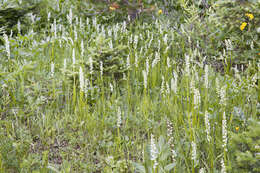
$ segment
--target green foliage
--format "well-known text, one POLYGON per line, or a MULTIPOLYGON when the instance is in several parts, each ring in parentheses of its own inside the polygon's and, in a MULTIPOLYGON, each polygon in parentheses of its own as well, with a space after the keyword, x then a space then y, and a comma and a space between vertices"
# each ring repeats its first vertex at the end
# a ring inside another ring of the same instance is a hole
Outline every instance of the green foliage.
MULTIPOLYGON (((224 1, 196 1, 187 0, 157 1, 153 0, 131 1, 127 5, 122 1, 81 1, 64 0, 54 1, 49 0, 41 1, 23 1, 21 7, 26 9, 38 3, 37 8, 33 9, 34 23, 29 12, 21 19, 22 33, 10 35, 5 28, 1 28, 1 34, 6 31, 7 35, 1 36, 0 58, 0 172, 151 172, 155 173, 162 172, 220 172, 225 168, 229 171, 256 171, 259 166, 258 155, 259 131, 256 123, 248 124, 249 120, 259 121, 259 75, 259 60, 256 56, 259 36, 257 32, 259 20, 258 4, 246 3, 237 7, 238 2, 224 1), (155 140, 152 151, 150 138, 152 132, 155 140), (241 22, 247 22, 247 26, 241 30, 241 22), (245 13, 253 14, 254 18, 250 20, 250 15, 245 13), (247 40, 251 45, 244 44, 247 40)), ((9 0, 1 8, 10 10, 12 4, 17 7, 18 1, 9 0)), ((11 29, 17 29, 14 24, 11 29)))
POLYGON ((260 146, 259 148, 260 142, 260 136, 259 138, 260 130, 259 121, 251 121, 249 125, 247 127, 245 131, 239 132, 242 130, 238 130, 238 133, 232 133, 230 144, 231 148, 230 146, 231 151, 229 152, 234 152, 232 163, 232 171, 237 172, 250 172, 255 173, 260 171, 260 154, 259 156, 260 150, 260 146))
POLYGON ((160 173, 165 172, 171 172, 171 171, 175 166, 176 163, 173 163, 167 164, 168 161, 167 161, 171 155, 171 151, 169 146, 166 142, 163 136, 159 136, 159 141, 155 143, 156 149, 157 147, 157 156, 156 160, 157 164, 155 166, 155 161, 152 160, 151 148, 151 144, 147 144, 145 148, 143 164, 138 163, 134 162, 132 163, 138 173, 151 173, 156 172, 160 173))

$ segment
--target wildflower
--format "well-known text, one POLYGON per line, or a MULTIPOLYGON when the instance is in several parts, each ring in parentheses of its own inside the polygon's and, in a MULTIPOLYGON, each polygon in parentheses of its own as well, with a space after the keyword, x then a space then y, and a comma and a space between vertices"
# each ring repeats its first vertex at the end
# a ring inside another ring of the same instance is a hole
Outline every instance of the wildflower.
POLYGON ((127 56, 126 68, 129 69, 130 69, 131 65, 130 64, 130 55, 127 56))
POLYGON ((80 89, 83 93, 84 89, 84 77, 83 72, 81 67, 80 66, 79 73, 79 79, 80 85, 80 89))
POLYGON ((227 50, 233 50, 233 46, 231 41, 232 40, 229 39, 225 40, 226 51, 227 50))
POLYGON ((245 23, 244 21, 240 26, 240 29, 242 32, 247 25, 246 21, 245 23))
POLYGON ((66 70, 67 64, 67 62, 65 58, 64 60, 64 70, 66 70))
POLYGON ((252 20, 254 17, 254 15, 250 13, 246 13, 245 16, 246 16, 250 19, 248 20, 252 20))
POLYGON ((226 86, 223 86, 220 90, 220 94, 219 92, 220 96, 220 103, 222 106, 226 106, 226 99, 227 101, 226 94, 226 86))
POLYGON ((51 66, 51 75, 53 78, 54 74, 54 63, 52 61, 51 66))
POLYGON ((200 102, 201 104, 201 99, 199 90, 195 88, 194 89, 193 93, 194 91, 194 104, 195 108, 199 108, 200 102))
POLYGON ((100 69, 101 79, 103 75, 103 62, 101 60, 100 65, 100 69))
POLYGON ((223 157, 221 160, 221 173, 226 173, 226 168, 223 157))
POLYGON ((174 149, 173 133, 173 127, 172 123, 168 120, 167 121, 167 135, 169 138, 168 144, 169 144, 171 149, 172 155, 172 161, 174 162, 176 161, 175 156, 176 158, 176 153, 174 149))
POLYGON ((155 67, 160 60, 160 54, 157 52, 156 51, 155 58, 152 63, 152 68, 155 67))
POLYGON ((194 162, 195 164, 197 161, 197 155, 196 144, 193 140, 191 144, 192 148, 192 154, 191 158, 194 162))
POLYGON ((239 127, 236 127, 235 130, 238 131, 239 129, 239 127))
POLYGON ((227 128, 226 119, 225 112, 223 113, 222 124, 222 138, 223 144, 222 144, 224 151, 227 151, 227 128))
POLYGON ((206 110, 205 115, 205 123, 206 129, 207 139, 209 143, 211 139, 210 134, 210 125, 208 113, 206 110))
POLYGON ((206 65, 205 68, 205 88, 208 89, 209 88, 208 77, 208 65, 206 65))
POLYGON ((139 39, 138 35, 135 35, 134 38, 134 47, 136 50, 138 43, 138 39, 139 39))
POLYGON ((170 59, 171 58, 167 57, 167 67, 170 68, 171 66, 170 59))
POLYGON ((158 9, 158 13, 159 15, 163 13, 164 12, 160 9, 159 11, 158 9))
POLYGON ((83 58, 84 54, 84 43, 82 39, 81 41, 81 55, 83 58))
POLYGON ((18 33, 21 34, 21 24, 19 19, 17 25, 18 33))
POLYGON ((199 171, 199 173, 205 173, 205 168, 201 168, 199 171))
MULTIPOLYGON (((260 33, 260 27, 259 27, 256 29, 257 33, 260 33)), ((259 52, 259 54, 260 54, 260 53, 259 52)))
POLYGON ((67 20, 68 20, 70 25, 72 25, 73 16, 72 9, 70 7, 70 11, 68 15, 67 16, 67 20))
POLYGON ((6 34, 2 35, 4 36, 5 44, 7 55, 10 60, 10 43, 7 35, 6 34))
POLYGON ((174 70, 173 74, 173 78, 171 80, 171 89, 176 95, 177 91, 177 86, 178 76, 176 72, 174 70))
POLYGON ((146 72, 148 76, 149 70, 149 58, 147 58, 146 61, 146 72))
POLYGON ((114 89, 112 84, 111 83, 109 84, 111 92, 113 92, 113 88, 114 89))
POLYGON ((113 11, 119 8, 119 5, 116 3, 115 3, 111 4, 112 5, 108 8, 112 11, 113 11))
POLYGON ((162 75, 162 80, 160 93, 163 95, 164 95, 165 91, 164 82, 165 84, 164 77, 162 75))
POLYGON ((154 167, 153 168, 155 169, 157 165, 158 164, 156 160, 157 158, 157 149, 155 143, 153 134, 151 134, 151 152, 150 150, 151 154, 151 161, 154 161, 154 167))
POLYGON ((122 122, 121 119, 121 111, 120 107, 118 107, 117 118, 117 127, 120 128, 122 122))
POLYGON ((216 81, 216 92, 219 97, 220 95, 220 91, 221 89, 219 79, 217 76, 216 81))
POLYGON ((187 76, 191 75, 190 74, 190 57, 187 55, 185 55, 185 71, 187 76))
POLYGON ((136 52, 135 57, 135 67, 138 68, 138 56, 136 52))

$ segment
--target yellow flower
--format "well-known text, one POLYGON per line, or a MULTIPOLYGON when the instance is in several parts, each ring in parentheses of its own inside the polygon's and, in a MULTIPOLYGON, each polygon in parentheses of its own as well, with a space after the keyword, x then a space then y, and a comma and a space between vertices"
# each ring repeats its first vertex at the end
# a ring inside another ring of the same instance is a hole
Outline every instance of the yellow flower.
POLYGON ((161 10, 162 9, 158 10, 158 13, 159 15, 162 14, 163 11, 161 10))
POLYGON ((246 21, 245 23, 244 21, 240 26, 240 29, 242 32, 247 25, 246 21))
POLYGON ((111 6, 108 8, 112 11, 116 10, 116 8, 112 6, 111 6))
POLYGON ((239 129, 239 127, 236 127, 235 130, 238 131, 239 129))
POLYGON ((251 21, 254 17, 254 15, 250 13, 246 13, 245 16, 247 16, 251 21))

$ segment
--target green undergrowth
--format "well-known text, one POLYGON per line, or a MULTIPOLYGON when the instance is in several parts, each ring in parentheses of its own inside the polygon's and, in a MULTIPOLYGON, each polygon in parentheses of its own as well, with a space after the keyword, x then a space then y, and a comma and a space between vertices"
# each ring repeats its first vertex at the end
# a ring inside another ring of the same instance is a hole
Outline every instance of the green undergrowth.
MULTIPOLYGON (((259 13, 255 8, 259 3, 242 6, 244 10, 234 16, 238 20, 231 27, 226 20, 229 11, 224 2, 210 2, 207 9, 198 4, 186 1, 171 2, 167 4, 155 4, 157 9, 146 17, 141 15, 133 21, 127 21, 127 14, 120 20, 106 20, 116 15, 116 10, 103 15, 90 16, 76 11, 78 1, 68 1, 47 1, 41 13, 34 12, 35 17, 42 16, 40 20, 25 19, 31 22, 21 33, 15 25, 16 30, 12 36, 2 28, 0 53, 0 172, 143 172, 150 173, 173 172, 257 172, 259 165, 259 117, 260 113, 259 66, 259 13), (250 20, 244 13, 250 13, 255 17, 250 20), (247 26, 241 30, 241 22, 247 22, 247 26), (175 10, 171 11, 173 5, 175 10), (177 10, 181 11, 179 16, 177 10)), ((95 7, 84 0, 81 10, 88 6, 90 11, 95 7)), ((230 6, 236 13, 240 10, 235 6, 230 6)))

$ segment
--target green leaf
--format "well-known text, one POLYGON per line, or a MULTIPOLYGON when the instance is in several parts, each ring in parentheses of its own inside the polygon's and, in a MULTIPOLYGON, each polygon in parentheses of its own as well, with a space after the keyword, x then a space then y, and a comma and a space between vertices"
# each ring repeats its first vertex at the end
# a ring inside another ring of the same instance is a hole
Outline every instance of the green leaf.
POLYGON ((175 166, 177 164, 175 163, 170 163, 172 164, 168 164, 167 167, 166 165, 164 169, 168 171, 172 170, 175 166))
POLYGON ((137 172, 141 173, 145 173, 146 171, 145 172, 145 167, 142 165, 138 163, 134 162, 132 163, 135 168, 137 171, 137 172))

